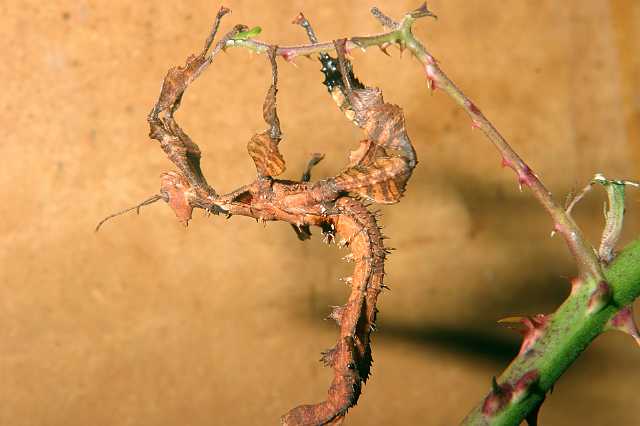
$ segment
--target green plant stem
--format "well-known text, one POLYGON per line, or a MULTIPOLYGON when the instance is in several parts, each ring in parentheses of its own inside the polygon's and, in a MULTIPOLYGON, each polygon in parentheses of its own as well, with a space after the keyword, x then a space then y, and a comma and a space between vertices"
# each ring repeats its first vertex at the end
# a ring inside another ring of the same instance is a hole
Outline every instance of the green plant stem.
POLYGON ((540 378, 536 385, 526 397, 517 402, 510 403, 496 415, 489 418, 482 413, 484 400, 475 407, 464 420, 463 425, 518 425, 540 404, 553 385, 593 340, 605 330, 608 322, 621 308, 630 304, 640 296, 640 240, 636 240, 625 248, 611 265, 605 269, 605 275, 613 290, 613 301, 597 313, 588 314, 587 309, 590 289, 584 286, 578 289, 561 305, 553 315, 543 337, 536 342, 529 352, 533 356, 517 356, 497 380, 500 383, 513 383, 529 371, 537 370, 540 378))
POLYGON ((550 215, 554 223, 555 230, 563 236, 577 261, 581 275, 601 282, 603 275, 599 260, 594 250, 584 237, 580 229, 573 220, 557 202, 539 179, 480 110, 445 74, 424 47, 411 33, 410 19, 405 18, 402 25, 403 39, 407 46, 425 66, 428 78, 432 79, 437 88, 442 90, 467 112, 471 119, 474 127, 478 128, 483 132, 499 151, 502 157, 502 164, 512 168, 517 173, 520 184, 529 187, 535 197, 550 215))

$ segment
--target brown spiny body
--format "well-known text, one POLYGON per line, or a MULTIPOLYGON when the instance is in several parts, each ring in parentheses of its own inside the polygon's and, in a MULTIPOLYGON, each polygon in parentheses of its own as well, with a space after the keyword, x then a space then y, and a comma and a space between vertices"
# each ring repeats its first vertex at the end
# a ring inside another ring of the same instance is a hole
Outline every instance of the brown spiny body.
MULTIPOLYGON (((337 88, 342 96, 334 95, 346 116, 364 131, 365 137, 359 148, 351 153, 346 169, 337 176, 310 183, 308 169, 301 182, 273 179, 285 170, 285 162, 278 148, 281 137, 280 124, 276 111, 277 71, 275 47, 270 47, 268 55, 272 68, 272 83, 266 95, 263 110, 268 129, 251 137, 247 149, 255 164, 258 176, 255 181, 228 194, 220 195, 208 184, 200 168, 200 149, 180 128, 173 116, 186 89, 209 65, 228 40, 247 27, 237 26, 228 33, 210 50, 221 17, 229 11, 222 7, 202 53, 188 58, 184 66, 171 69, 165 77, 159 99, 149 115, 150 137, 159 141, 162 148, 179 170, 162 175, 161 197, 168 202, 180 221, 187 224, 195 207, 217 214, 250 216, 262 221, 281 220, 292 224, 301 239, 309 238, 309 226, 320 226, 329 238, 350 248, 355 270, 350 280, 351 292, 346 304, 333 310, 330 315, 339 324, 340 336, 335 347, 323 353, 323 361, 334 370, 334 378, 325 401, 312 405, 298 406, 282 417, 283 423, 289 425, 339 424, 349 408, 357 403, 362 384, 369 376, 372 362, 370 345, 371 333, 375 328, 377 298, 383 288, 385 250, 375 217, 362 202, 391 203, 399 201, 416 162, 416 156, 405 130, 401 108, 384 102, 380 91, 371 87, 352 90, 345 76, 344 42, 335 42, 345 84, 337 88)), ((309 168, 323 157, 316 155, 310 164, 309 168)))
POLYGON ((345 306, 334 307, 329 317, 335 320, 340 328, 340 337, 335 347, 323 353, 323 362, 334 369, 334 378, 325 401, 314 405, 305 405, 294 408, 283 417, 283 425, 329 424, 342 418, 350 407, 356 403, 360 393, 361 385, 369 376, 372 362, 370 344, 370 332, 375 329, 376 310, 376 302, 383 285, 385 252, 382 242, 382 238, 374 217, 361 203, 349 197, 341 197, 335 201, 335 210, 326 220, 335 227, 338 237, 342 239, 339 243, 350 247, 355 269, 351 277, 351 293, 345 306))

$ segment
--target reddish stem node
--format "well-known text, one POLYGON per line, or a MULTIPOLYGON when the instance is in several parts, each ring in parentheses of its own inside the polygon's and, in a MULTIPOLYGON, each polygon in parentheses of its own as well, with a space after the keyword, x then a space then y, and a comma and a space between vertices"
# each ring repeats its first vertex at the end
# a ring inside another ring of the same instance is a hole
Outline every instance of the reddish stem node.
POLYGON ((533 317, 526 317, 522 319, 522 324, 526 327, 522 332, 524 337, 519 354, 523 354, 529 351, 540 337, 542 336, 548 322, 549 317, 541 314, 539 314, 533 317))
POLYGON ((513 164, 510 160, 503 156, 501 160, 501 165, 503 168, 507 167, 513 169, 514 169, 514 165, 513 164))
POLYGON ((589 298, 587 311, 591 314, 599 311, 607 305, 611 301, 612 293, 610 285, 605 281, 600 281, 598 285, 594 291, 589 298))
POLYGON ((493 389, 485 399, 482 408, 482 412, 484 415, 489 417, 494 415, 507 405, 511 399, 513 392, 513 388, 511 384, 505 383, 498 385, 494 378, 493 385, 492 383, 493 389))
POLYGON ((637 326, 634 319, 632 305, 629 305, 620 310, 609 322, 608 327, 610 329, 621 331, 629 335, 634 338, 636 342, 640 345, 640 334, 637 326))
POLYGON ((575 277, 570 280, 571 288, 570 295, 573 295, 578 292, 582 285, 583 285, 583 281, 578 277, 575 277))
POLYGON ((538 370, 531 370, 524 374, 516 383, 514 387, 512 402, 517 402, 521 400, 527 396, 530 392, 531 388, 537 383, 540 377, 538 370))
POLYGON ((522 169, 518 171, 518 181, 520 185, 525 185, 523 186, 531 187, 534 182, 536 178, 534 174, 530 168, 526 165, 524 165, 522 169))
POLYGON ((284 60, 295 65, 293 61, 297 55, 296 51, 290 50, 283 50, 279 51, 279 52, 281 56, 282 56, 284 60))
POLYGON ((428 63, 425 67, 425 71, 427 76, 427 84, 430 90, 434 91, 437 89, 438 85, 438 75, 437 71, 435 67, 432 63, 428 63))
POLYGON ((465 102, 466 105, 473 114, 478 115, 482 115, 481 111, 479 109, 474 103, 467 99, 465 102))

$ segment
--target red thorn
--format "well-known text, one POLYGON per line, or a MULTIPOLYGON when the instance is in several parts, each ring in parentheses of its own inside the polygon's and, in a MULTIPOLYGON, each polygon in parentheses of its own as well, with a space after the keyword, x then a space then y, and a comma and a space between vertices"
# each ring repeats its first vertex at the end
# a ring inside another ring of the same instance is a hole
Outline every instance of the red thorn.
POLYGON ((427 77, 427 84, 429 88, 433 91, 435 91, 438 87, 437 80, 438 82, 438 75, 437 70, 434 64, 430 63, 425 66, 425 70, 427 77))
POLYGON ((512 397, 513 389, 509 383, 505 383, 499 386, 494 376, 492 383, 492 390, 486 398, 485 398, 482 409, 482 413, 486 416, 493 416, 508 404, 512 397))
POLYGON ((482 114, 478 107, 472 102, 471 101, 467 99, 466 101, 465 99, 465 104, 472 113, 476 115, 481 116, 482 114))
POLYGON ((534 174, 530 168, 525 164, 522 170, 518 171, 518 179, 519 185, 531 186, 533 182, 534 182, 536 178, 534 174))
MULTIPOLYGON (((482 116, 482 114, 476 105, 468 99, 465 99, 464 104, 469 110, 469 114, 471 117, 471 129, 478 129, 482 128, 482 124, 478 118, 482 116)), ((504 168, 505 164, 504 157, 503 158, 502 165, 504 168)), ((507 164, 512 168, 514 167, 510 164, 507 164)))
POLYGON ((636 342, 640 345, 640 334, 637 326, 634 320, 633 310, 632 305, 628 305, 620 310, 615 316, 611 318, 611 319, 607 325, 607 329, 621 331, 629 335, 634 338, 636 342))
POLYGON ((513 169, 513 164, 511 161, 504 157, 502 157, 501 161, 501 165, 504 169, 504 167, 508 167, 513 169))
POLYGON ((532 317, 510 317, 499 320, 498 323, 514 329, 521 333, 524 337, 520 350, 519 355, 521 355, 529 351, 531 348, 542 335, 550 318, 550 315, 539 314, 532 317))
POLYGON ((493 416, 510 403, 519 402, 528 395, 533 385, 538 382, 540 376, 538 370, 531 370, 523 375, 521 378, 517 380, 515 386, 507 382, 499 385, 494 377, 492 381, 492 390, 489 395, 485 398, 482 409, 482 413, 486 416, 493 416))
POLYGON ((524 337, 520 350, 520 354, 528 352, 536 342, 542 335, 547 324, 548 318, 550 317, 540 314, 533 317, 526 318, 522 321, 526 328, 523 333, 524 337))
POLYGON ((296 56, 297 56, 295 52, 290 50, 282 50, 281 52, 281 56, 282 56, 284 60, 295 65, 295 64, 293 61, 296 56))
POLYGON ((514 387, 513 396, 511 402, 515 403, 520 401, 528 395, 530 391, 532 386, 537 383, 540 377, 538 370, 531 370, 524 374, 516 383, 514 387))
POLYGON ((598 312, 603 308, 610 302, 611 298, 611 288, 609 284, 605 281, 600 281, 597 287, 591 295, 588 302, 587 309, 588 313, 592 314, 598 312))
POLYGON ((558 223, 555 223, 553 228, 555 232, 562 234, 564 233, 566 229, 565 228, 564 226, 558 223))
POLYGON ((579 277, 575 277, 570 280, 571 288, 570 295, 574 295, 579 289, 582 286, 583 282, 579 277))
POLYGON ((437 89, 437 85, 435 81, 436 80, 430 79, 432 78, 427 77, 427 86, 430 91, 433 92, 437 89))

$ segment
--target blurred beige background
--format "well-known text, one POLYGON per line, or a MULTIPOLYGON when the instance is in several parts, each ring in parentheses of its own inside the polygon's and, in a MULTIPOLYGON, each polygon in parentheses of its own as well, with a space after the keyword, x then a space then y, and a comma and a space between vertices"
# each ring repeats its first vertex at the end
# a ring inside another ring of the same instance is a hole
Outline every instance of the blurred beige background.
MULTIPOLYGON (((101 218, 158 192, 160 172, 173 168, 156 144, 147 138, 146 115, 155 101, 166 70, 200 48, 220 3, 210 1, 176 2, 27 1, 1 5, 0 45, 4 59, 0 72, 2 113, 0 235, 0 425, 238 425, 277 424, 280 415, 295 405, 323 399, 332 373, 318 362, 319 353, 336 342, 336 326, 321 319, 347 295, 339 278, 349 271, 338 259, 345 254, 318 241, 298 242, 288 225, 276 222, 264 228, 245 218, 206 218, 199 212, 186 230, 164 203, 108 222, 98 235, 92 229, 101 218)), ((498 155, 460 109, 441 93, 428 94, 422 70, 411 57, 388 58, 376 51, 355 54, 355 68, 364 82, 383 88, 386 99, 402 106, 420 161, 403 202, 384 209, 385 232, 396 250, 387 263, 389 291, 381 298, 379 330, 374 339, 374 373, 347 425, 450 425, 458 423, 489 388, 491 376, 498 374, 517 350, 518 337, 494 323, 506 315, 551 312, 565 297, 574 268, 560 239, 549 239, 550 221, 526 191, 519 193, 512 171, 500 169, 498 155)), ((558 1, 432 0, 429 5, 441 19, 420 21, 415 30, 446 71, 494 122, 559 198, 587 181, 596 172, 620 178, 640 178, 640 3, 636 1, 558 1)), ((270 78, 266 58, 230 49, 188 90, 178 119, 202 149, 205 174, 218 191, 227 191, 251 180, 254 172, 244 144, 255 131, 262 130, 261 103, 270 78)), ((639 424, 640 351, 626 336, 612 334, 601 337, 557 384, 541 411, 541 425, 588 425, 639 424)), ((319 63, 302 58, 296 68, 281 61, 280 114, 286 138, 281 146, 288 163, 287 178, 298 178, 310 153, 320 151, 328 156, 315 172, 315 179, 338 172, 361 135, 338 112, 320 82, 319 63)), ((304 42, 304 33, 289 22, 302 9, 323 39, 380 31, 368 11, 374 4, 396 18, 419 2, 319 1, 256 2, 224 0, 235 13, 223 21, 223 30, 238 22, 263 26, 262 39, 281 44, 304 42)), ((579 207, 576 217, 595 241, 602 224, 602 194, 595 194, 579 207)), ((629 194, 626 242, 640 232, 640 194, 629 194)))

